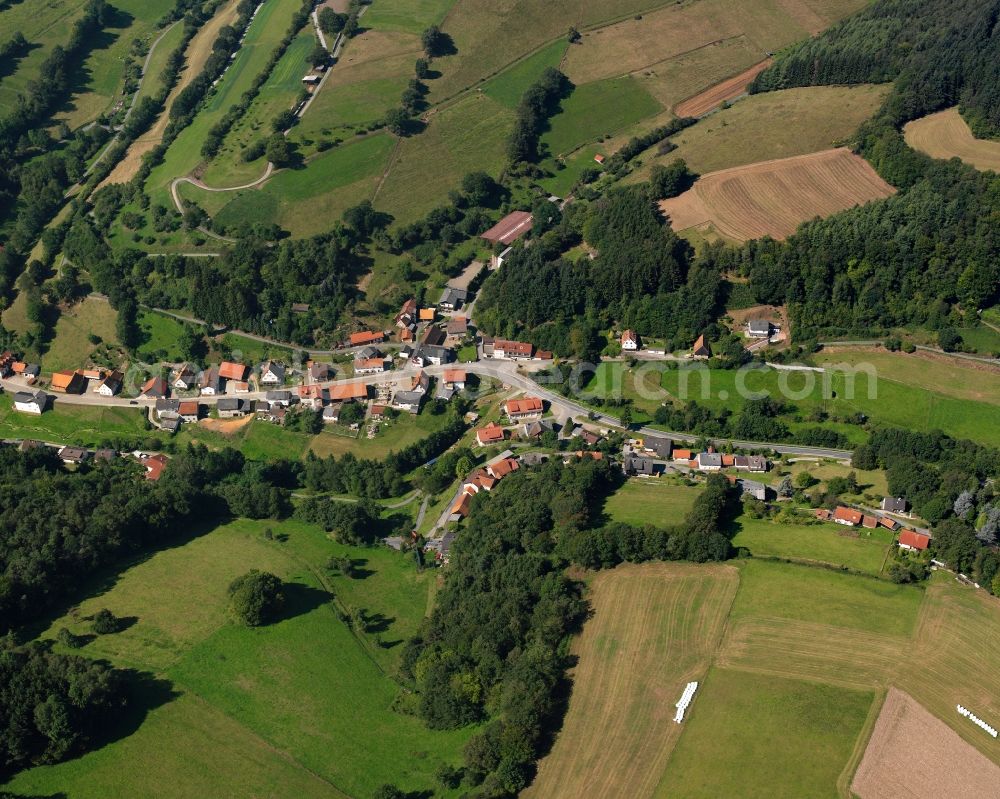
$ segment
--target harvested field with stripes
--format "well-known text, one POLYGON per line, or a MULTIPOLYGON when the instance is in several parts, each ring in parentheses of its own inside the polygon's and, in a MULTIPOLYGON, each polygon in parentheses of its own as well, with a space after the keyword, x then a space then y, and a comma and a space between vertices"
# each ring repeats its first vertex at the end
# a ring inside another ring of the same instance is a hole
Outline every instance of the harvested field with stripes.
POLYGON ((957 108, 951 108, 908 123, 904 128, 904 136, 907 143, 913 148, 934 158, 945 159, 956 157, 980 170, 989 170, 1000 172, 1000 141, 977 139, 959 112, 957 108))
POLYGON ((1000 780, 1000 768, 964 741, 952 730, 904 692, 891 687, 860 765, 851 785, 852 792, 862 799, 891 799, 904 796, 913 799, 934 799, 938 797, 994 797, 1000 780), (913 751, 914 743, 919 743, 919 757, 906 757, 903 753, 913 751))
POLYGON ((737 570, 730 566, 696 566, 688 564, 661 563, 624 566, 600 573, 592 580, 590 597, 595 613, 573 648, 580 661, 573 674, 574 688, 569 710, 552 752, 541 762, 535 783, 522 795, 527 799, 575 799, 582 796, 628 799, 652 796, 683 726, 673 722, 674 707, 688 680, 703 679, 722 632, 738 583, 737 570))
POLYGON ((772 63, 773 59, 769 58, 756 64, 740 73, 721 82, 678 104, 673 110, 676 116, 698 118, 721 106, 725 102, 730 101, 742 95, 755 77, 772 63))
POLYGON ((668 216, 675 231, 697 228, 713 228, 727 238, 740 241, 769 236, 778 239, 788 238, 802 222, 830 215, 873 200, 890 196, 896 191, 880 177, 868 163, 844 147, 806 155, 758 163, 714 172, 703 176, 685 194, 660 202, 660 209, 668 216))

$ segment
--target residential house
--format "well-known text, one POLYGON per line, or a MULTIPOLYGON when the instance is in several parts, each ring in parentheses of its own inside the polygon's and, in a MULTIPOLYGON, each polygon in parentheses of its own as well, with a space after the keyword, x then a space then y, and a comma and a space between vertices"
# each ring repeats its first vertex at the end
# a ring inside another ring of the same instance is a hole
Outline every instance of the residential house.
POLYGON ((639 339, 637 334, 631 330, 625 330, 621 335, 620 341, 622 350, 633 352, 639 350, 639 339))
POLYGON ((443 346, 446 342, 447 336, 443 328, 435 325, 431 325, 425 330, 420 342, 421 346, 443 346))
POLYGON ((430 377, 422 371, 420 371, 411 380, 409 391, 422 394, 426 394, 429 390, 430 386, 430 377))
POLYGON ((594 446, 604 439, 600 434, 596 433, 578 425, 571 432, 571 438, 578 438, 584 443, 589 446, 594 446))
POLYGON ((878 521, 877 517, 869 515, 864 515, 862 521, 862 527, 869 529, 874 529, 878 527, 878 521))
POLYGON ((218 417, 223 419, 240 418, 244 417, 247 412, 246 402, 242 399, 234 397, 222 397, 216 404, 218 417))
POLYGON ((685 462, 690 461, 693 457, 692 451, 688 449, 672 449, 672 459, 676 462, 685 462))
POLYGON ((51 390, 61 393, 76 394, 83 393, 86 387, 86 379, 78 372, 70 370, 53 372, 50 384, 51 390))
POLYGON ((468 332, 468 319, 464 316, 455 316, 448 321, 445 328, 447 336, 458 338, 464 337, 468 332))
POLYGON ((140 394, 147 398, 165 398, 169 392, 169 387, 166 381, 162 377, 156 376, 146 381, 143 385, 140 394))
POLYGON ((120 371, 116 370, 108 373, 98 386, 96 390, 99 395, 109 397, 117 395, 121 390, 123 386, 123 375, 120 371))
POLYGON ((534 356, 536 360, 543 361, 550 361, 554 359, 554 354, 552 351, 544 350, 537 350, 534 356))
POLYGON ((248 367, 244 364, 233 362, 224 361, 219 365, 218 372, 219 377, 227 381, 246 382, 248 367))
POLYGON ((626 456, 623 461, 623 472, 627 475, 649 477, 657 476, 664 471, 664 466, 651 458, 639 456, 626 456))
POLYGON ((880 505, 881 510, 890 513, 897 513, 901 514, 906 513, 908 504, 904 498, 900 497, 884 497, 880 505))
POLYGON ((268 385, 283 385, 285 380, 286 368, 282 363, 273 360, 269 360, 262 365, 260 379, 261 383, 268 385))
POLYGON ((147 479, 153 481, 158 480, 161 476, 169 461, 165 455, 158 453, 151 454, 147 453, 137 453, 138 459, 145 469, 147 479))
POLYGON ((506 434, 504 428, 495 422, 491 422, 484 427, 476 431, 476 440, 478 445, 485 446, 503 442, 506 434))
POLYGON ((901 526, 898 522, 890 518, 885 516, 880 516, 878 520, 879 525, 890 530, 890 531, 894 531, 901 526))
POLYGON ((748 495, 760 501, 766 501, 768 492, 767 487, 762 483, 755 481, 741 478, 736 481, 742 490, 743 495, 748 495))
POLYGON ((28 391, 20 391, 15 393, 13 397, 14 409, 21 412, 39 415, 45 410, 48 400, 48 395, 43 391, 30 392, 28 391))
POLYGON ((361 348, 355 351, 354 356, 354 361, 367 360, 383 357, 383 352, 379 349, 370 345, 361 348))
POLYGON ((761 319, 749 319, 746 324, 746 335, 751 338, 761 338, 765 339, 770 338, 773 328, 771 322, 761 319))
POLYGON ((222 385, 218 367, 213 366, 203 372, 201 378, 199 385, 200 389, 200 394, 204 395, 213 396, 222 392, 222 385))
POLYGON ((451 361, 452 352, 444 346, 437 346, 425 345, 420 347, 417 354, 414 359, 419 361, 421 366, 431 365, 438 366, 445 364, 451 361))
POLYGON ((100 448, 94 451, 94 460, 101 462, 110 462, 118 458, 118 454, 114 449, 106 448, 100 448))
POLYGON ((415 298, 409 298, 403 305, 400 311, 395 318, 395 326, 401 328, 410 328, 415 322, 417 318, 418 308, 415 298))
POLYGON ((322 416, 323 423, 338 423, 340 412, 342 407, 342 403, 332 403, 323 409, 322 416))
POLYGON ((359 401, 368 399, 369 388, 365 383, 353 382, 351 383, 343 383, 334 385, 329 388, 329 399, 334 402, 353 401, 359 401))
POLYGON ((265 394, 266 401, 272 405, 276 404, 287 408, 292 402, 292 393, 288 390, 280 389, 282 390, 268 390, 265 394))
POLYGON ((521 429, 521 437, 529 439, 537 439, 547 432, 555 432, 555 424, 550 420, 546 419, 542 419, 525 423, 521 429))
POLYGON ((899 533, 898 544, 901 549, 905 549, 911 551, 923 551, 927 549, 931 538, 926 534, 907 529, 904 529, 899 533))
POLYGON ((196 423, 199 418, 201 410, 200 404, 194 400, 184 400, 179 403, 177 413, 181 420, 186 423, 196 423))
POLYGON ((350 334, 349 339, 350 347, 381 343, 385 338, 385 334, 381 331, 362 331, 350 334))
POLYGON ((468 293, 466 290, 457 288, 450 286, 446 286, 438 302, 438 306, 442 311, 451 312, 458 310, 467 301, 468 293))
POLYGON ((76 370, 86 381, 102 381, 108 371, 100 366, 95 368, 85 368, 76 370))
POLYGON ((657 458, 670 461, 673 449, 672 439, 648 436, 643 440, 643 445, 645 449, 655 454, 657 458))
POLYGON ((498 481, 484 469, 480 468, 472 472, 467 478, 463 484, 463 491, 467 493, 477 493, 482 490, 491 491, 498 481))
MULTIPOLYGON (((520 342, 501 339, 494 339, 492 342, 492 357, 501 359, 518 360, 531 359, 533 352, 533 345, 527 342, 520 342)), ((485 338, 484 340, 484 353, 485 351, 485 338)))
POLYGON ((88 459, 90 455, 89 451, 81 447, 69 446, 63 446, 58 452, 59 457, 64 463, 71 464, 78 464, 82 463, 88 459))
POLYGON ((511 422, 519 422, 540 419, 543 413, 543 402, 540 398, 534 397, 526 396, 521 398, 508 400, 504 403, 504 411, 506 415, 511 422))
POLYGON ((278 403, 269 403, 265 401, 260 403, 256 410, 256 415, 259 419, 279 425, 284 424, 287 411, 286 407, 278 403))
POLYGON ((160 421, 160 425, 161 429, 172 434, 179 432, 182 422, 179 416, 175 415, 171 415, 165 418, 160 421))
POLYGON ((304 405, 316 410, 323 408, 329 399, 329 390, 317 384, 297 387, 297 393, 300 400, 304 405))
POLYGON ((409 391, 396 391, 392 398, 392 407, 400 410, 404 410, 410 413, 415 414, 419 412, 420 406, 425 396, 425 392, 409 391))
POLYGON ((354 371, 355 375, 365 375, 380 374, 385 371, 386 363, 382 357, 373 358, 355 361, 354 366, 354 371))
POLYGON ((750 456, 740 455, 736 455, 733 459, 733 464, 737 470, 747 471, 759 473, 768 471, 769 463, 766 457, 754 455, 750 456))
POLYGON ((493 244, 509 245, 531 230, 533 222, 533 218, 530 212, 524 211, 513 211, 507 215, 495 225, 483 233, 480 237, 493 244))
POLYGON ((154 410, 158 419, 173 417, 177 417, 179 412, 180 400, 161 397, 156 399, 154 406, 154 410))
POLYGON ((692 356, 700 358, 706 358, 711 356, 711 351, 705 339, 704 334, 701 334, 696 340, 692 349, 692 356))
POLYGON ((39 377, 41 370, 39 364, 28 363, 21 361, 17 361, 12 364, 11 370, 14 376, 21 377, 30 385, 34 383, 39 377))
POLYGON ((473 493, 468 493, 463 491, 459 498, 455 501, 450 510, 450 518, 455 519, 466 518, 469 514, 473 493))
POLYGON ((443 383, 448 388, 460 391, 464 389, 466 385, 467 375, 466 371, 462 369, 446 369, 443 376, 443 383))
POLYGON ((249 393, 250 389, 250 384, 246 381, 228 381, 227 386, 234 393, 240 394, 249 393))
POLYGON ((172 387, 178 390, 189 390, 195 386, 197 378, 197 372, 191 363, 185 363, 175 371, 172 378, 172 387))
POLYGON ((314 362, 309 362, 309 377, 314 382, 324 382, 331 379, 332 367, 329 363, 314 362))
POLYGON ((832 520, 837 523, 847 526, 857 526, 862 523, 864 514, 860 511, 855 509, 843 506, 839 506, 833 511, 832 520))
POLYGON ((436 316, 435 308, 431 307, 421 308, 418 314, 418 320, 422 323, 434 323, 436 316))
POLYGON ((701 452, 695 458, 696 464, 696 468, 702 471, 719 471, 722 467, 722 459, 720 454, 712 452, 701 452))
POLYGON ((487 473, 495 479, 500 480, 509 474, 519 469, 519 465, 516 459, 511 457, 507 457, 491 463, 486 468, 487 473))
POLYGON ((387 409, 385 405, 376 403, 370 407, 369 417, 373 421, 380 421, 385 418, 387 409))

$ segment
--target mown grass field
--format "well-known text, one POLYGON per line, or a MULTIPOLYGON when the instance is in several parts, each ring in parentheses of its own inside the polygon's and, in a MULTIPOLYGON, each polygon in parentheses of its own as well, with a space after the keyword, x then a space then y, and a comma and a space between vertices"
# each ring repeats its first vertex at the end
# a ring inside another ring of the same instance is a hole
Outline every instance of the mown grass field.
POLYGON ((375 438, 368 439, 364 428, 357 437, 330 430, 326 430, 315 436, 309 444, 309 449, 318 456, 341 456, 348 453, 360 458, 380 460, 392 452, 397 452, 439 430, 445 425, 446 415, 433 415, 425 411, 415 416, 408 413, 401 413, 395 420, 384 423, 375 438))
POLYGON ((55 327, 54 336, 41 360, 42 370, 47 371, 82 368, 97 346, 91 343, 88 336, 94 334, 100 337, 103 341, 116 342, 116 313, 106 301, 89 297, 61 313, 55 327))
MULTIPOLYGON (((851 530, 832 523, 814 524, 793 524, 765 519, 753 519, 744 515, 737 520, 738 532, 733 540, 733 546, 747 548, 753 556, 811 561, 849 569, 874 575, 881 573, 888 549, 895 535, 884 528, 851 530)), ((803 516, 803 522, 809 517, 803 516)))
POLYGON ((675 159, 683 159, 693 171, 701 174, 737 166, 820 151, 839 145, 853 134, 861 123, 877 110, 888 91, 889 86, 864 85, 851 87, 815 87, 791 89, 749 96, 701 120, 672 138, 678 149, 657 158, 652 150, 642 154, 643 166, 629 177, 630 181, 646 179, 654 163, 666 164, 675 159))
POLYGON ((904 128, 904 135, 908 145, 934 158, 945 159, 956 157, 980 170, 1000 171, 1000 142, 976 138, 956 106, 908 123, 904 128))
POLYGON ((88 629, 86 617, 103 606, 135 621, 124 631, 89 642, 80 653, 150 672, 169 692, 132 733, 88 755, 54 767, 41 767, 19 774, 9 788, 27 793, 65 792, 71 796, 148 795, 175 797, 240 795, 369 796, 381 782, 394 782, 409 791, 433 787, 433 772, 441 762, 458 763, 460 747, 471 731, 431 732, 413 717, 396 713, 390 707, 399 688, 368 655, 374 640, 359 640, 337 614, 325 561, 334 554, 365 560, 366 576, 353 581, 351 598, 388 619, 385 640, 394 640, 398 618, 411 630, 426 610, 433 570, 420 575, 399 554, 338 547, 316 528, 296 523, 236 521, 158 553, 132 567, 82 601, 77 612, 55 621, 44 635, 51 638, 62 625, 81 633, 88 629), (230 581, 250 568, 268 569, 286 581, 287 608, 281 621, 252 631, 235 625, 227 618, 225 589, 230 581), (262 533, 270 526, 277 537, 268 542, 262 533))
POLYGON ((715 668, 710 671, 696 694, 685 729, 668 762, 655 797, 705 797, 738 796, 750 799, 798 799, 804 796, 838 798, 837 780, 852 754, 856 740, 862 732, 876 693, 715 668))
POLYGON ((527 56, 484 84, 483 93, 511 108, 517 108, 524 93, 533 83, 537 81, 546 68, 558 67, 570 44, 564 40, 557 40, 527 56))
POLYGON ((688 486, 664 479, 630 479, 605 500, 604 513, 610 520, 640 526, 647 524, 658 526, 668 526, 680 523, 691 508, 700 491, 699 487, 688 486))
POLYGON ((57 398, 54 406, 40 416, 13 411, 13 400, 8 392, 0 395, 0 438, 32 438, 54 443, 96 446, 117 436, 136 437, 157 437, 151 432, 147 432, 144 412, 136 408, 61 406, 57 398))
POLYGON ((455 4, 455 0, 395 0, 393 3, 373 4, 362 19, 363 27, 379 30, 400 31, 419 35, 425 29, 431 25, 440 24, 450 9, 455 4))
POLYGON ((541 761, 537 778, 523 795, 528 799, 569 799, 586 796, 628 799, 652 796, 672 750, 686 730, 673 722, 673 706, 688 680, 703 679, 719 640, 738 582, 736 569, 722 565, 660 564, 626 565, 597 574, 590 582, 590 598, 595 612, 572 648, 579 661, 573 672, 574 687, 567 715, 551 753, 541 761))

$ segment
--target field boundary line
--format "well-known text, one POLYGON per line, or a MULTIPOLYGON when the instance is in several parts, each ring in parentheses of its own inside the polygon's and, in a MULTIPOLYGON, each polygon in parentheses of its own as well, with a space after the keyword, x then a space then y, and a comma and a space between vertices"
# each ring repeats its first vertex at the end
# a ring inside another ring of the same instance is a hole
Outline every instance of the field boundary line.
POLYGON ((841 799, 851 799, 852 795, 851 788, 854 776, 865 754, 872 734, 888 695, 888 688, 880 688, 877 692, 864 723, 856 738, 854 747, 837 780, 836 787, 841 799))

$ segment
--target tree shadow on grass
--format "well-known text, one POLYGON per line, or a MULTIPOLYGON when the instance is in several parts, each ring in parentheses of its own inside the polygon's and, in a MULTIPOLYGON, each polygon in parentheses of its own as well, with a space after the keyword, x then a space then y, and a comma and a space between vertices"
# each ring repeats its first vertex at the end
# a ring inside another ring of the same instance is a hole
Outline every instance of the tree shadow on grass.
POLYGON ((331 596, 324 591, 301 583, 290 582, 283 585, 284 603, 281 610, 271 622, 274 623, 291 619, 308 613, 330 602, 331 596))

